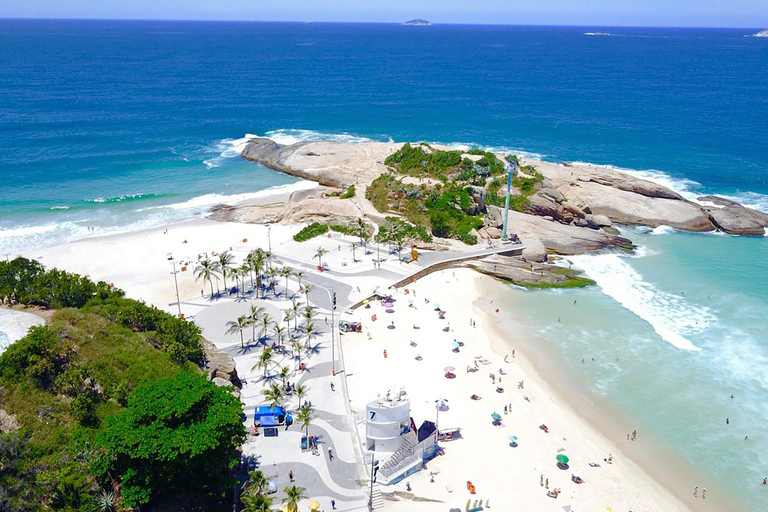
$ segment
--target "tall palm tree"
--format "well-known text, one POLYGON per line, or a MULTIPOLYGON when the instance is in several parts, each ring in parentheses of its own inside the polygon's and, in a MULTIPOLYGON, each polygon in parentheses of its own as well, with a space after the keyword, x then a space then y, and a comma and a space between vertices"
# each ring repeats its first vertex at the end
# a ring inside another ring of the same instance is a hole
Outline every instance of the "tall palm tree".
POLYGON ((288 294, 288 283, 289 279, 293 274, 293 269, 287 266, 286 266, 282 268, 281 268, 279 272, 280 275, 286 279, 285 295, 287 298, 288 294))
POLYGON ((358 244, 357 242, 353 242, 351 245, 350 249, 353 255, 353 262, 356 262, 356 249, 358 248, 358 244))
POLYGON ((321 268, 323 266, 322 262, 322 258, 326 253, 327 255, 328 251, 322 247, 319 247, 312 259, 317 258, 318 260, 318 264, 321 268))
POLYGON ((286 382, 288 377, 289 376, 291 371, 288 367, 281 367, 280 371, 278 375, 282 382, 284 387, 286 386, 286 382))
POLYGON ((301 363, 301 351, 303 347, 301 340, 297 338, 292 337, 290 339, 294 356, 295 361, 295 372, 301 363))
POLYGON ((305 322, 308 324, 312 322, 314 318, 315 312, 312 307, 308 305, 304 308, 303 315, 305 322))
POLYGON ((262 279, 261 277, 265 266, 265 252, 261 248, 257 248, 249 254, 249 255, 253 261, 253 269, 256 274, 256 284, 257 288, 260 288, 262 279))
POLYGON ((369 239, 370 239, 370 235, 368 233, 368 226, 363 218, 357 218, 355 226, 355 234, 360 240, 360 245, 364 247, 369 239))
POLYGON ((211 298, 214 295, 212 279, 218 280, 216 273, 218 272, 216 262, 211 261, 208 257, 203 260, 201 260, 194 270, 195 280, 202 280, 204 284, 206 281, 210 283, 211 291, 211 298))
POLYGON ((264 312, 264 308, 260 306, 251 305, 248 315, 249 324, 252 326, 252 339, 255 343, 256 340, 255 331, 256 326, 264 312))
POLYGON ((258 494, 256 495, 245 495, 241 496, 240 500, 244 507, 241 512, 272 512, 273 498, 263 494, 258 494))
POLYGON ((285 333, 290 334, 290 321, 294 318, 293 314, 294 316, 293 310, 289 308, 290 309, 287 309, 283 310, 284 316, 284 320, 286 321, 286 325, 287 329, 285 333))
POLYGON ((267 336, 267 333, 272 322, 271 318, 268 314, 264 314, 261 318, 262 333, 262 337, 266 340, 267 336))
POLYGON ((248 473, 249 477, 247 481, 244 483, 243 488, 244 494, 252 496, 258 495, 264 493, 266 483, 268 480, 262 471, 254 470, 248 473))
MULTIPOLYGON (((272 288, 276 298, 277 297, 275 278, 279 273, 278 268, 270 267, 265 273, 268 277, 268 288, 272 288)), ((266 298, 266 293, 265 296, 266 298)))
POLYGON ((232 334, 239 333, 241 340, 241 348, 244 348, 243 330, 249 325, 249 320, 245 315, 241 315, 234 321, 228 321, 226 325, 227 329, 226 334, 232 334))
POLYGON ((266 377, 266 373, 272 358, 272 348, 265 348, 262 353, 255 367, 259 367, 263 368, 263 376, 266 377))
POLYGON ((302 280, 305 275, 304 271, 298 271, 293 274, 297 277, 299 288, 300 291, 302 286, 302 284, 301 286, 302 280))
POLYGON ((301 402, 302 398, 308 391, 308 389, 306 385, 300 384, 295 387, 295 392, 298 399, 298 406, 300 409, 301 405, 301 402))
POLYGON ((238 274, 241 280, 241 295, 245 296, 245 278, 249 275, 250 271, 250 264, 246 261, 241 264, 241 265, 238 269, 238 274))
MULTIPOLYGON (((291 310, 293 314, 294 324, 294 332, 298 329, 297 325, 298 317, 299 319, 302 303, 298 302, 294 299, 291 303, 291 310)), ((309 285, 306 286, 309 287, 309 285)))
POLYGON ((283 339, 286 332, 286 328, 285 330, 281 325, 276 322, 272 325, 272 330, 277 339, 278 346, 283 344, 283 339))
POLYGON ((315 287, 310 284, 308 284, 304 286, 305 294, 307 304, 309 304, 310 303, 309 298, 309 294, 314 288, 315 287))
POLYGON ((298 512, 298 505, 301 500, 308 497, 306 490, 302 487, 297 486, 293 486, 287 487, 284 490, 286 497, 281 500, 281 503, 287 504, 287 508, 288 512, 298 512))
POLYGON ((227 286, 226 281, 227 275, 231 275, 234 264, 234 255, 228 251, 225 251, 219 254, 219 260, 218 262, 219 266, 218 271, 222 274, 224 287, 226 290, 227 286))
POLYGON ((306 344, 307 351, 310 351, 311 341, 317 337, 317 332, 315 331, 314 324, 311 322, 307 324, 305 332, 306 344))
POLYGON ((304 429, 306 435, 308 436, 308 428, 311 426, 312 414, 311 408, 308 406, 304 406, 299 409, 296 416, 296 420, 300 426, 301 429, 304 429))
POLYGON ((265 399, 269 404, 271 409, 272 408, 278 407, 282 406, 284 395, 283 389, 277 384, 273 383, 269 388, 262 391, 262 393, 265 399))

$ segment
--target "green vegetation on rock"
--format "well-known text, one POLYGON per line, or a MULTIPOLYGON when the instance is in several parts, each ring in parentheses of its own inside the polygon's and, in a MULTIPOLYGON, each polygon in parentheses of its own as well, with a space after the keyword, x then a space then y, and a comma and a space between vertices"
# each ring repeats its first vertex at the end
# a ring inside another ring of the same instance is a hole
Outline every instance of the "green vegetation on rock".
POLYGON ((16 287, 56 277, 52 282, 68 283, 44 298, 46 303, 82 303, 84 292, 68 294, 61 290, 89 290, 90 300, 80 308, 61 308, 53 314, 46 325, 32 327, 24 338, 9 346, 0 357, 0 406, 18 427, 0 434, 0 510, 12 512, 53 510, 72 511, 127 510, 141 503, 141 510, 209 510, 234 483, 229 471, 236 459, 234 449, 242 437, 241 404, 225 389, 216 387, 201 376, 202 351, 199 327, 137 301, 123 298, 120 291, 65 272, 47 270, 32 260, 15 260, 0 268, 4 296, 38 302, 43 290, 28 294, 16 287), (19 274, 28 277, 14 281, 19 274))
POLYGON ((355 185, 353 184, 348 187, 348 188, 344 193, 340 195, 341 200, 342 199, 347 199, 351 198, 355 196, 355 185))
POLYGON ((299 231, 293 238, 296 242, 302 242, 324 234, 328 232, 329 228, 326 224, 322 224, 318 222, 313 222, 299 231))

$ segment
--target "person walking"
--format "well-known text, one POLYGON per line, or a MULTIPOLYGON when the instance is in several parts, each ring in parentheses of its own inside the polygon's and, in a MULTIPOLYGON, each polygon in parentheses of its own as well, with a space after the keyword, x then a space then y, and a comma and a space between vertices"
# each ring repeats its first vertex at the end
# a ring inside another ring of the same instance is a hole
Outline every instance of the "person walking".
POLYGON ((290 482, 294 482, 294 475, 291 469, 289 472, 289 476, 290 482))
POLYGON ((336 503, 334 499, 331 500, 332 510, 336 510, 336 503))
POLYGON ((693 495, 695 498, 698 497, 698 486, 695 486, 694 488, 693 495))
POLYGON ((331 382, 330 385, 331 390, 334 391, 335 391, 335 386, 333 382, 331 382))

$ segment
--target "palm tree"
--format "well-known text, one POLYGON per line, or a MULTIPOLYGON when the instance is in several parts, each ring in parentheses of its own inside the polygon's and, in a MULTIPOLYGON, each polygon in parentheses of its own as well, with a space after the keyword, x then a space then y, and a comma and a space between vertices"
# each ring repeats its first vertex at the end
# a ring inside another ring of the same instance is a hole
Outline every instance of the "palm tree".
POLYGON ((211 291, 211 298, 214 294, 212 281, 214 279, 218 280, 217 274, 217 265, 208 258, 201 260, 194 270, 195 278, 196 281, 202 279, 203 283, 208 282, 210 283, 211 291))
POLYGON ((301 362, 301 354, 302 344, 301 340, 297 338, 291 337, 290 341, 291 341, 292 348, 294 355, 294 359, 296 360, 295 367, 295 372, 297 369, 301 362))
POLYGON ((363 218, 358 218, 356 221, 355 230, 355 234, 360 240, 360 245, 365 246, 370 237, 368 233, 368 226, 363 218))
POLYGON ((249 324, 252 326, 252 340, 256 341, 255 331, 256 325, 264 312, 264 308, 260 306, 251 305, 248 315, 249 324))
POLYGON ((283 390, 278 384, 274 383, 269 388, 262 391, 263 396, 268 402, 271 408, 279 407, 282 405, 284 396, 283 390))
POLYGON ((234 255, 228 251, 225 251, 219 254, 219 260, 218 262, 219 266, 218 271, 222 274, 224 287, 226 290, 227 286, 226 281, 227 275, 231 274, 234 263, 234 255))
POLYGON ((307 498, 308 495, 303 487, 295 486, 285 487, 284 491, 287 496, 281 500, 281 503, 287 504, 287 508, 288 512, 298 512, 298 505, 301 500, 307 498))
POLYGON ((288 377, 290 374, 290 369, 287 367, 282 367, 278 375, 281 380, 282 380, 283 386, 284 387, 286 386, 286 382, 288 377))
POLYGON ((115 492, 105 491, 107 490, 102 490, 100 493, 94 496, 95 501, 100 512, 114 512, 117 502, 117 496, 115 492))
POLYGON ((272 356, 272 348, 265 348, 262 353, 257 364, 253 367, 259 367, 263 368, 264 372, 264 377, 266 377, 266 373, 270 363, 272 356))
POLYGON ((312 322, 315 313, 312 307, 308 305, 304 309, 304 314, 303 314, 305 322, 308 324, 312 322))
POLYGON ((245 495, 241 496, 240 500, 244 507, 241 512, 272 512, 273 498, 262 494, 258 494, 256 495, 245 495))
POLYGON ((227 329, 226 334, 232 334, 239 333, 241 338, 241 348, 244 348, 243 331, 249 324, 248 318, 244 315, 238 317, 235 321, 228 321, 226 325, 227 329))
POLYGON ((310 427, 312 418, 312 412, 310 406, 304 406, 299 409, 296 416, 296 420, 299 424, 300 428, 304 429, 306 435, 308 436, 308 428, 310 427))
MULTIPOLYGON (((291 304, 291 310, 293 314, 294 324, 294 332, 298 329, 297 325, 297 321, 299 316, 300 309, 302 304, 298 302, 294 299, 291 304)), ((309 285, 307 285, 308 289, 309 285)))
MULTIPOLYGON (((267 288, 272 288, 276 298, 277 295, 275 281, 275 277, 279 272, 277 268, 271 267, 264 273, 268 276, 268 283, 267 288)), ((266 293, 265 296, 266 298, 266 293)))
POLYGON ((319 247, 312 259, 317 258, 318 260, 318 266, 322 267, 323 266, 322 261, 322 256, 324 256, 328 251, 322 247, 319 247))
POLYGON ((309 304, 309 294, 314 288, 314 286, 308 284, 304 286, 305 294, 307 304, 309 304))
POLYGON ((305 275, 304 271, 296 271, 294 275, 296 276, 298 280, 299 290, 301 290, 301 284, 302 280, 305 275))
POLYGON ((310 348, 311 341, 317 337, 317 332, 315 331, 314 324, 310 322, 307 324, 305 334, 307 352, 310 348))
POLYGON ((308 392, 308 389, 306 385, 300 384, 295 387, 295 392, 297 396, 298 400, 298 406, 301 407, 301 400, 304 395, 308 392))
POLYGON ((353 254, 353 262, 356 262, 356 252, 355 252, 358 246, 359 245, 355 242, 353 242, 350 249, 353 254))
POLYGON ((241 295, 245 296, 245 278, 249 275, 250 271, 250 264, 246 261, 238 268, 238 273, 240 277, 242 285, 241 288, 242 290, 241 295))
POLYGON ((243 486, 243 491, 245 495, 253 496, 263 494, 266 483, 268 479, 266 477, 261 471, 253 470, 248 473, 249 477, 243 486))
POLYGON ((264 314, 261 318, 262 330, 262 337, 266 340, 267 336, 267 332, 272 322, 271 318, 268 314, 264 314))
POLYGON ((253 261, 253 269, 256 273, 256 284, 257 288, 260 288, 262 279, 261 278, 265 265, 266 257, 265 252, 261 248, 257 248, 249 254, 253 261))
POLYGON ((282 345, 284 336, 286 332, 286 331, 281 325, 276 322, 272 325, 272 330, 274 334, 277 338, 277 341, 278 345, 282 345))
POLYGON ((286 322, 287 329, 286 333, 290 334, 290 320, 294 319, 294 314, 292 309, 287 309, 283 310, 284 315, 284 319, 286 322))
POLYGON ((290 276, 293 275, 293 269, 287 266, 286 266, 281 269, 280 268, 279 274, 286 279, 286 288, 285 286, 286 292, 286 298, 288 295, 288 281, 290 276))

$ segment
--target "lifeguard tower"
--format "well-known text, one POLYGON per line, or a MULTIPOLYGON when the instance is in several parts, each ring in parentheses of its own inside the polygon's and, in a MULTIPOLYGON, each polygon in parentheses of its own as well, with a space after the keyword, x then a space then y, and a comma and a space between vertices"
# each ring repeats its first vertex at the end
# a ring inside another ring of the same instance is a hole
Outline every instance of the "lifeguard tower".
POLYGON ((437 446, 437 432, 432 422, 426 422, 432 426, 425 425, 417 432, 410 416, 410 402, 405 391, 401 390, 393 398, 388 391, 386 398, 381 398, 369 403, 366 408, 366 425, 365 448, 369 453, 371 460, 376 459, 383 463, 378 471, 377 482, 386 485, 395 483, 420 470, 424 462, 434 456, 437 446))

